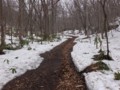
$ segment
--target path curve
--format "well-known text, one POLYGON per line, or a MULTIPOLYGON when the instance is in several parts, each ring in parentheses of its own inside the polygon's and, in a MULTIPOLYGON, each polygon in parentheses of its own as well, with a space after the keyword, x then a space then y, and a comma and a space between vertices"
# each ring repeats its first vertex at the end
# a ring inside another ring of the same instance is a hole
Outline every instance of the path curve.
POLYGON ((44 60, 41 64, 37 69, 28 71, 24 74, 16 78, 9 82, 4 86, 2 90, 86 90, 86 86, 85 84, 84 77, 76 71, 76 70, 72 61, 71 54, 72 49, 74 44, 73 42, 75 38, 71 38, 69 39, 60 45, 56 47, 52 50, 41 55, 43 58, 44 56, 44 60))

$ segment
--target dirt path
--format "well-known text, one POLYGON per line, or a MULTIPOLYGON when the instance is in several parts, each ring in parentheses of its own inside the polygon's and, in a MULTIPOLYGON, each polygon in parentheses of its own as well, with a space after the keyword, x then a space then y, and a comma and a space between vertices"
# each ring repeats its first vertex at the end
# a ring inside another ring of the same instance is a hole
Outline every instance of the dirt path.
POLYGON ((73 42, 75 38, 71 38, 73 39, 70 39, 60 45, 56 47, 52 50, 41 55, 45 58, 44 60, 41 64, 37 69, 28 71, 23 75, 19 77, 18 77, 11 81, 7 84, 6 84, 2 90, 86 90, 86 86, 84 81, 84 77, 76 71, 74 66, 72 62, 71 54, 72 48, 74 44, 73 42))

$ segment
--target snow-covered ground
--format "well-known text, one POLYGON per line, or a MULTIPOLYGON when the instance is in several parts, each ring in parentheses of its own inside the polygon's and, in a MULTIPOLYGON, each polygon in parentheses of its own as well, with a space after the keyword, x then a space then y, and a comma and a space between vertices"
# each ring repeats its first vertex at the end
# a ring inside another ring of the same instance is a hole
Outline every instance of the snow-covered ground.
MULTIPOLYGON (((120 80, 115 80, 114 73, 116 72, 120 72, 120 26, 116 29, 118 30, 112 30, 112 34, 111 32, 108 33, 109 35, 110 54, 114 60, 113 61, 103 60, 103 62, 107 64, 110 69, 109 71, 98 71, 94 72, 84 73, 85 79, 89 90, 120 90, 120 80)), ((77 68, 79 72, 83 70, 88 66, 96 62, 92 59, 94 57, 92 56, 98 54, 98 50, 100 49, 96 49, 96 46, 94 45, 95 35, 93 35, 92 34, 91 39, 81 39, 85 37, 85 35, 79 35, 79 37, 75 40, 76 44, 73 48, 73 50, 71 54, 73 59, 73 61, 77 68)), ((103 50, 106 50, 106 42, 104 38, 103 43, 103 50)))
MULTIPOLYGON (((49 42, 44 42, 44 43, 42 46, 41 44, 37 42, 33 42, 33 45, 31 42, 28 46, 24 46, 24 48, 17 50, 6 50, 5 49, 6 53, 5 55, 0 55, 0 89, 9 81, 18 76, 25 73, 28 70, 34 69, 38 67, 42 61, 43 59, 44 58, 40 57, 40 54, 46 52, 46 51, 50 51, 52 49, 56 46, 60 44, 66 40, 67 40, 68 36, 66 38, 65 35, 63 39, 62 37, 62 40, 58 42, 57 41, 51 42, 47 43, 49 42), (12 73, 12 71, 16 71, 16 73, 12 73), (29 46, 31 49, 32 50, 28 50, 29 46)), ((8 36, 6 36, 6 42, 7 44, 10 43, 9 39, 11 38, 8 36)), ((13 39, 14 42, 17 42, 15 36, 13 39)))

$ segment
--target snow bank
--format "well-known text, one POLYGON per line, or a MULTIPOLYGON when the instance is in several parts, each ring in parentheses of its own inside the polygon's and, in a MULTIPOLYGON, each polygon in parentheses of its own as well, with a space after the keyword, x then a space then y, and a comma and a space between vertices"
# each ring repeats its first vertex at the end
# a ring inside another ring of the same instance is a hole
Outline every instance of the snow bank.
MULTIPOLYGON (((68 39, 64 38, 59 42, 50 42, 49 44, 47 43, 42 45, 36 42, 32 43, 34 44, 29 44, 29 46, 26 46, 23 48, 18 50, 12 51, 14 50, 6 50, 7 53, 4 55, 0 55, 0 75, 1 73, 0 78, 0 89, 8 82, 14 78, 20 75, 25 73, 28 70, 35 69, 39 66, 43 59, 43 58, 39 56, 42 52, 43 53, 47 51, 50 51, 52 49, 56 46, 60 44, 66 40, 68 39), (11 69, 14 69, 18 72, 13 74, 11 69), (28 47, 30 47, 33 49, 29 50, 28 50, 28 47)), ((9 42, 10 44, 9 40, 6 40, 8 44, 9 42)))
MULTIPOLYGON (((113 61, 103 60, 104 64, 105 62, 111 70, 107 72, 103 71, 99 71, 87 73, 83 74, 85 75, 85 79, 88 87, 90 90, 120 90, 120 80, 114 80, 114 73, 116 72, 120 72, 120 26, 115 30, 113 30, 108 33, 109 39, 110 50, 110 54, 114 60, 113 61)), ((73 48, 73 50, 71 54, 73 59, 73 61, 75 64, 79 72, 83 70, 88 66, 96 62, 92 59, 93 57, 93 55, 98 54, 98 50, 100 49, 96 49, 96 45, 95 47, 94 42, 95 36, 93 35, 92 34, 91 39, 82 39, 86 36, 84 35, 79 35, 79 37, 75 40, 76 44, 73 48)), ((102 47, 105 52, 106 50, 106 41, 107 40, 103 39, 103 47, 102 47)))
POLYGON ((86 83, 88 87, 89 90, 120 90, 120 82, 119 82, 115 80, 114 79, 114 74, 110 72, 101 72, 97 71, 99 72, 93 72, 85 74, 84 73, 85 77, 86 83))
POLYGON ((74 64, 75 64, 78 69, 79 72, 83 70, 88 66, 91 65, 92 61, 93 62, 92 58, 94 54, 95 53, 97 53, 93 51, 95 51, 95 48, 93 44, 91 44, 89 40, 84 40, 80 41, 81 37, 80 37, 78 38, 77 38, 75 42, 77 43, 73 48, 73 52, 72 50, 71 55, 73 59, 74 64))

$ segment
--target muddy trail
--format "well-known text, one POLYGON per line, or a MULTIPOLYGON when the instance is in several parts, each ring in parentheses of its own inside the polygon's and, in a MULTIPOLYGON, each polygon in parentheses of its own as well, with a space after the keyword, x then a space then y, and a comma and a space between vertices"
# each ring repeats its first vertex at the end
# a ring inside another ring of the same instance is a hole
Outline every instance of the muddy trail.
POLYGON ((44 60, 41 64, 37 69, 28 71, 24 74, 16 78, 9 82, 4 86, 2 90, 87 90, 83 75, 77 72, 74 65, 72 61, 71 54, 72 49, 75 43, 73 42, 75 38, 71 38, 69 39, 60 45, 56 47, 52 50, 41 55, 43 58, 44 56, 44 60))

